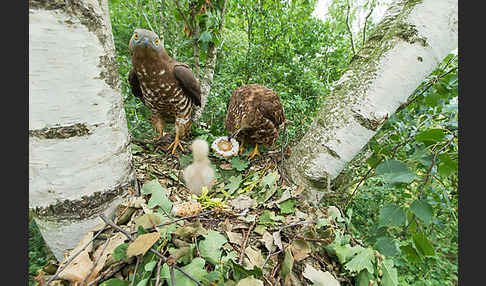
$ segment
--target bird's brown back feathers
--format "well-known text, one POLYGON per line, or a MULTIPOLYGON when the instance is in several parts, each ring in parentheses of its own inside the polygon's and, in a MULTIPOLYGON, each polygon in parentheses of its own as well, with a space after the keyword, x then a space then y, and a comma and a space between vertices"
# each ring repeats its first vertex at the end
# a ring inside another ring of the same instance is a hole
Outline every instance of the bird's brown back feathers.
POLYGON ((280 99, 277 93, 261 85, 253 84, 249 84, 241 87, 235 90, 229 100, 227 105, 226 128, 229 134, 234 134, 240 127, 244 127, 240 134, 239 138, 244 137, 246 142, 253 143, 265 144, 269 145, 273 144, 278 135, 278 131, 280 126, 285 120, 283 109, 280 99))

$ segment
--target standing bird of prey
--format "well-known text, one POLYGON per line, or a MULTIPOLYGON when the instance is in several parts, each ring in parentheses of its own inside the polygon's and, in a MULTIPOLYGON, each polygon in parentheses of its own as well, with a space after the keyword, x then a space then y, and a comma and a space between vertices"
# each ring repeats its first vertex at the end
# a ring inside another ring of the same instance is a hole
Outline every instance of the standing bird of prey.
POLYGON ((259 154, 258 149, 258 144, 273 145, 278 135, 278 131, 280 127, 285 121, 283 107, 277 93, 261 85, 253 84, 249 84, 240 87, 233 92, 227 104, 227 112, 225 124, 229 137, 235 138, 241 141, 240 148, 240 154, 244 149, 244 142, 255 144, 254 150, 249 156, 250 159, 259 154))
POLYGON ((132 93, 140 99, 151 110, 151 121, 153 129, 159 136, 153 140, 158 140, 162 137, 166 118, 175 118, 175 138, 168 148, 169 151, 172 148, 173 155, 178 147, 183 148, 180 142, 180 138, 184 137, 190 129, 192 121, 192 116, 195 106, 201 106, 201 96, 200 85, 188 65, 184 63, 177 62, 170 57, 160 42, 159 37, 151 31, 142 29, 136 29, 133 34, 129 43, 129 49, 131 54, 133 67, 129 74, 129 82, 132 93))

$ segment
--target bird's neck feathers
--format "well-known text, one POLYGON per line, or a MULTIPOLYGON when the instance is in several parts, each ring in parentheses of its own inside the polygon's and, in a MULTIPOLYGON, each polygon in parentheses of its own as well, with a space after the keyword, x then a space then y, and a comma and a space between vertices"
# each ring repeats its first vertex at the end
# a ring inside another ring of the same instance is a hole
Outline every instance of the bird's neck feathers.
POLYGON ((175 61, 168 55, 167 51, 163 48, 157 52, 153 50, 138 51, 133 54, 132 55, 132 59, 138 62, 145 64, 150 63, 162 61, 160 62, 164 63, 169 64, 175 61))

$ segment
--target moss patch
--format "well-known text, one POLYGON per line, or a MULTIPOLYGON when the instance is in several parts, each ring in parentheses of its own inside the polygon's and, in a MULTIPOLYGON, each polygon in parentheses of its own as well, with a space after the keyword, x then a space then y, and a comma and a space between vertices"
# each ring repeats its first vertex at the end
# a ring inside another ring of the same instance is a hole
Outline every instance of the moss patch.
POLYGON ((45 207, 38 207, 33 209, 32 212, 34 216, 41 217, 45 220, 57 222, 57 221, 70 220, 82 220, 97 215, 105 209, 106 204, 110 203, 115 199, 127 193, 129 188, 133 188, 135 185, 135 180, 132 180, 130 183, 112 190, 101 192, 96 192, 89 196, 84 196, 78 200, 69 200, 59 201, 55 204, 45 207))
POLYGON ((37 130, 29 130, 29 136, 36 137, 42 139, 64 139, 79 136, 86 136, 90 134, 90 131, 85 124, 78 123, 74 125, 61 127, 49 128, 45 128, 37 130))

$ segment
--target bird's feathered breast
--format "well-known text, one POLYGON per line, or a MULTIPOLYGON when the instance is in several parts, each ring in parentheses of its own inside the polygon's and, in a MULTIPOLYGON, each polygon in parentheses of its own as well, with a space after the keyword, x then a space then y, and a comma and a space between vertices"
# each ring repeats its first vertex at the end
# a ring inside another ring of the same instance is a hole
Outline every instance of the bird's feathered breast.
POLYGON ((130 74, 131 77, 129 81, 131 86, 132 92, 137 96, 138 90, 142 92, 144 102, 149 108, 159 110, 165 113, 174 114, 180 109, 192 108, 192 105, 201 106, 200 91, 200 86, 188 65, 176 62, 165 54, 157 55, 132 53, 132 60, 134 72, 130 74), (173 107, 178 104, 178 108, 173 107))

